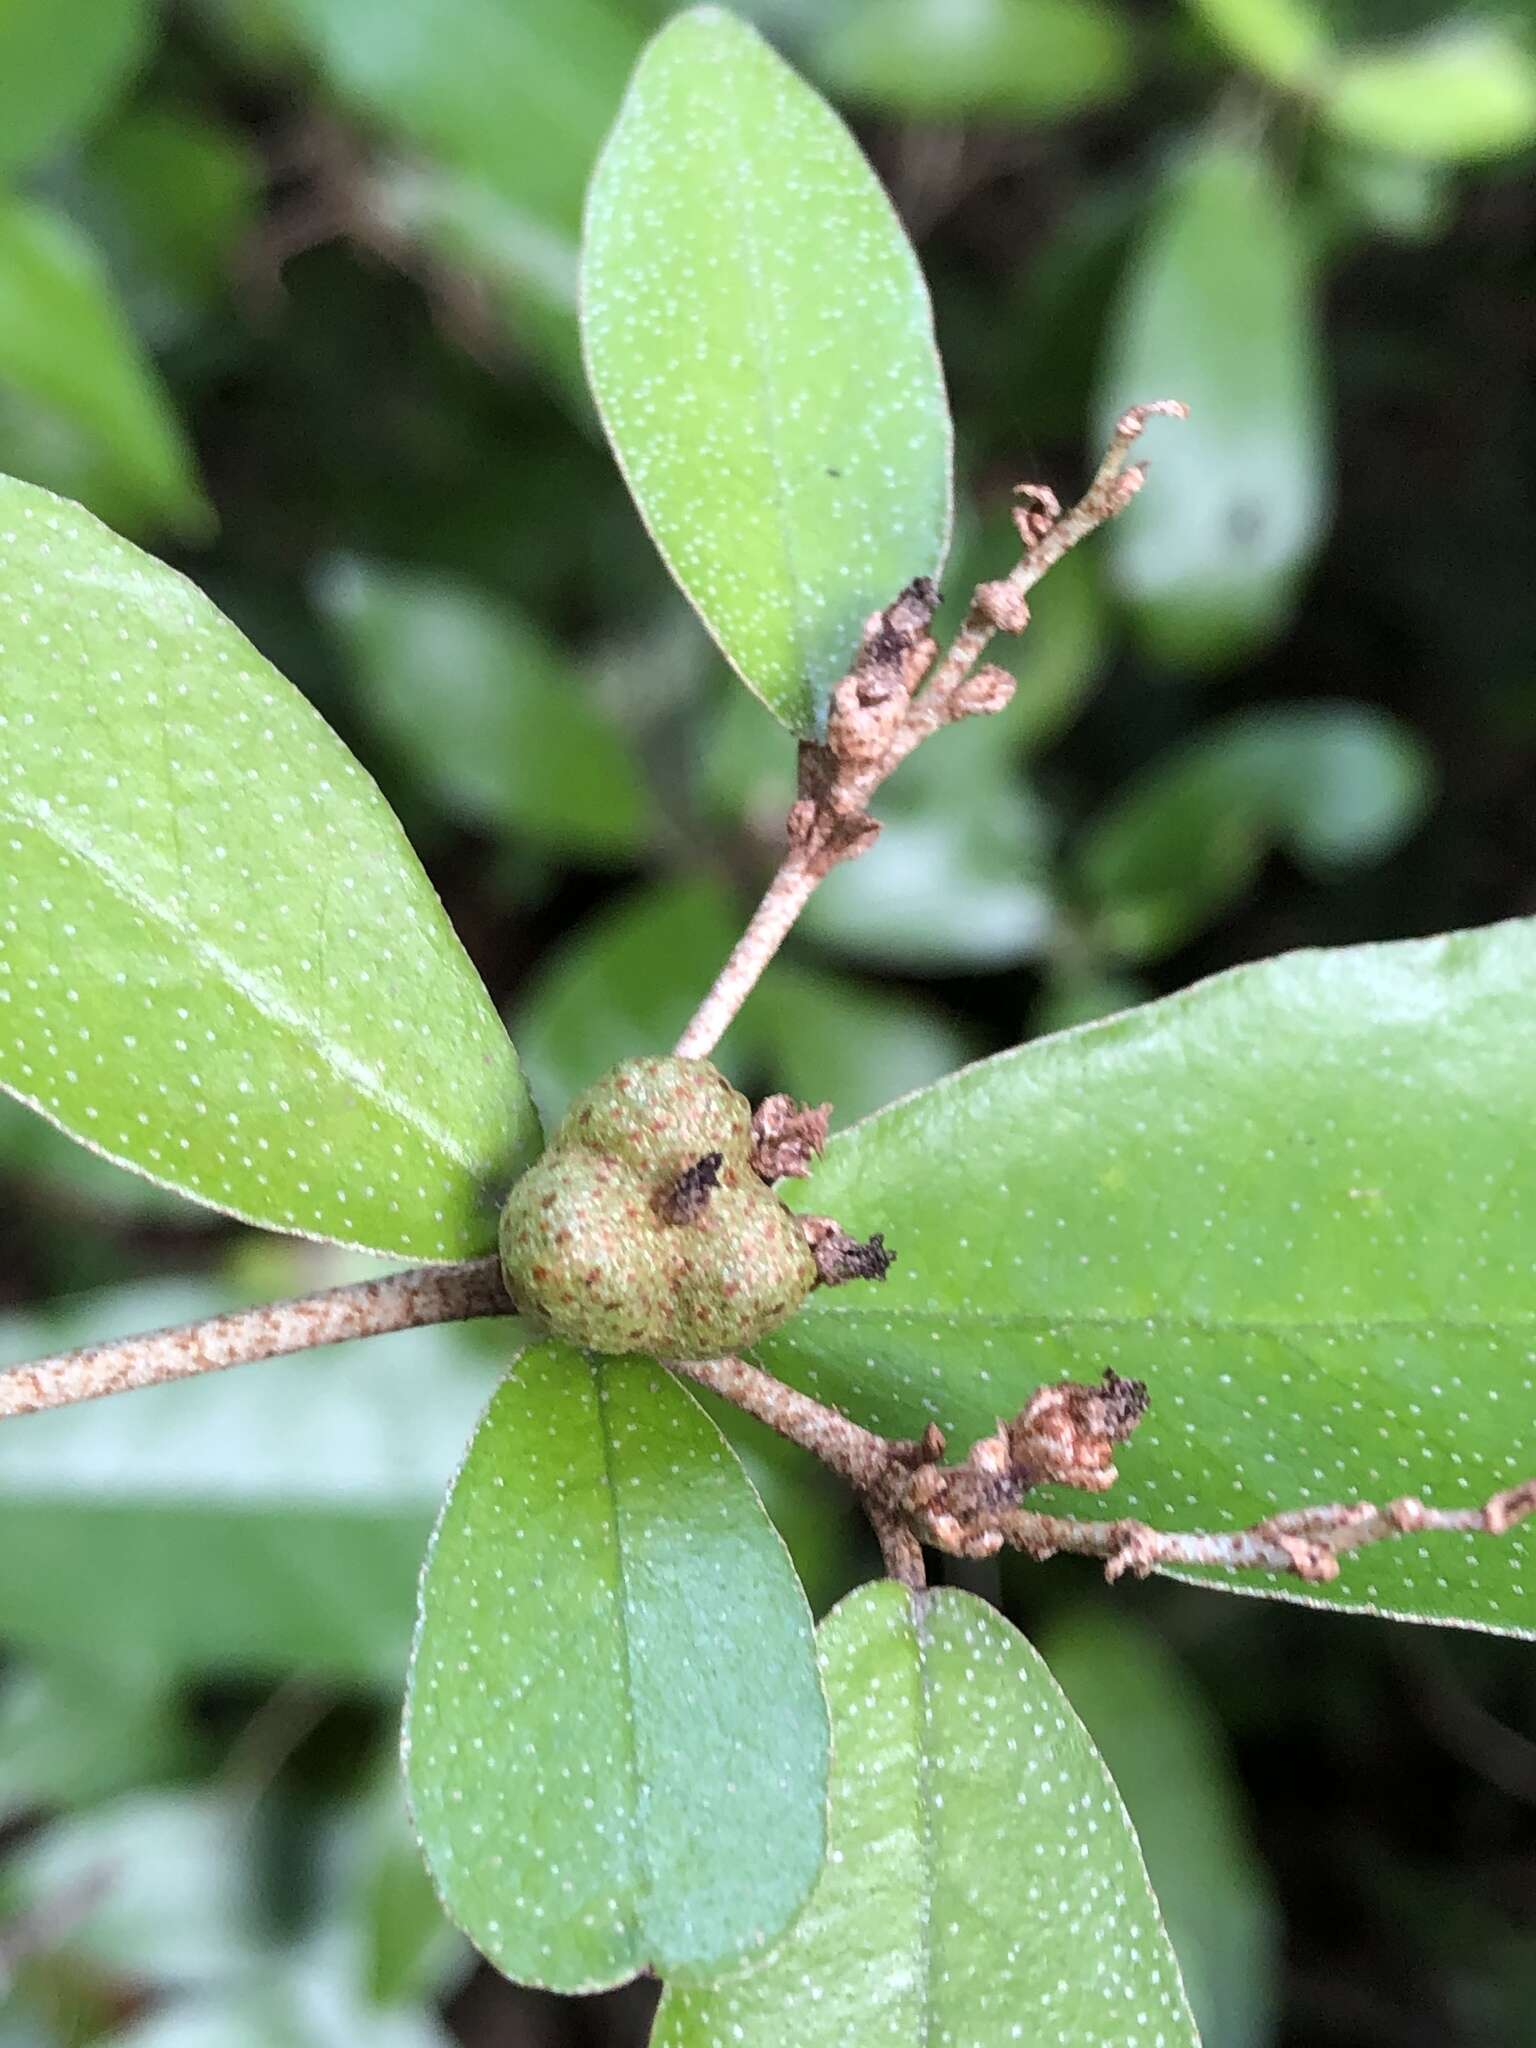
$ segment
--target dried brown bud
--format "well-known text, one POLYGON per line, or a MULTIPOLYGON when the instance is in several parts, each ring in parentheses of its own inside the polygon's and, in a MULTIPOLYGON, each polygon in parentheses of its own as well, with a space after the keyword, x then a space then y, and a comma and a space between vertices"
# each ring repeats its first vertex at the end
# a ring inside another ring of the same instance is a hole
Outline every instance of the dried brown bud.
POLYGON ((997 665, 986 665, 975 671, 957 686, 950 699, 951 717, 956 718, 1000 713, 1012 701, 1017 687, 1016 678, 997 665))
POLYGON ((1146 1385, 1106 1371, 1098 1388, 1066 1381, 1039 1389, 1007 1429, 1014 1470, 1030 1482, 1070 1485, 1089 1492, 1105 1492, 1116 1482, 1113 1448, 1128 1439, 1147 1408, 1146 1385))
POLYGON ((1022 593, 1007 578, 977 586, 974 598, 974 606, 996 630, 1022 634, 1030 622, 1030 609, 1022 593))
POLYGON ((814 1158, 825 1148, 832 1107, 828 1102, 815 1107, 797 1102, 786 1094, 773 1094, 761 1101, 753 1115, 751 1164, 759 1177, 770 1184, 785 1177, 807 1178, 814 1158))
POLYGON ((1061 504, 1054 491, 1046 486, 1027 483, 1015 486, 1015 495, 1026 501, 1012 510, 1013 521, 1027 549, 1032 549, 1061 518, 1061 504))
POLYGON ((910 697, 938 651, 927 629, 938 600, 932 579, 920 578, 909 584, 890 606, 867 619, 860 648, 851 668, 834 689, 828 720, 828 748, 839 762, 858 767, 884 761, 905 715, 910 697))
POLYGON ((854 1239, 832 1218, 803 1215, 799 1220, 807 1242, 810 1246, 821 1285, 839 1285, 855 1280, 883 1280, 896 1256, 884 1246, 883 1234, 876 1233, 866 1243, 854 1239))

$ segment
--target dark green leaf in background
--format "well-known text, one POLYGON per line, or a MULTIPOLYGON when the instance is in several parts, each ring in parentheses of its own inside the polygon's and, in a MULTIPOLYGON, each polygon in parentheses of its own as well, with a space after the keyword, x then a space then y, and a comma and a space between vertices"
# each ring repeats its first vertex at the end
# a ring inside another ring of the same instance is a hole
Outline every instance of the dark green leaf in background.
POLYGON ((641 41, 626 8, 604 0, 400 0, 382 10, 371 0, 279 0, 277 9, 342 98, 502 201, 575 238, 587 176, 641 41))
MULTIPOLYGON (((176 1773, 186 1762, 192 1747, 179 1721, 165 1675, 150 1659, 131 1651, 102 1658, 83 1643, 64 1645, 34 1663, 13 1663, 0 1681, 0 1824, 39 1808, 83 1805, 176 1773)), ((21 1561, 12 1552, 12 1569, 21 1561)))
POLYGON ((221 311, 237 280, 243 240, 256 230, 261 199, 260 162, 245 137, 180 105, 139 104, 99 133, 85 159, 93 182, 87 202, 90 215, 138 328, 159 343, 181 340, 199 320, 221 311))
POLYGON ((1096 446, 1107 424, 1132 402, 1180 398, 1192 408, 1187 422, 1155 424, 1145 444, 1156 482, 1110 529, 1108 550, 1115 582, 1152 654, 1170 666, 1200 669, 1233 665, 1272 638, 1286 622, 1304 568, 1322 537, 1330 490, 1311 258, 1287 192, 1265 154, 1220 136, 1203 144, 1168 183, 1126 275, 1112 325, 1093 435, 1096 446))
MULTIPOLYGON (((577 1090, 635 1051, 663 1051, 673 1044, 741 929, 726 891, 700 880, 644 886, 612 903, 569 935, 531 984, 514 1017, 517 1040, 540 1106, 551 1126, 577 1090)), ((832 1100, 842 1125, 952 1070, 964 1053, 964 1040, 936 1008, 844 975, 780 956, 725 1037, 719 1063, 740 1086, 782 1089, 812 1101, 832 1100)))
POLYGON ((523 835, 552 849, 602 860, 633 852, 644 838, 648 803, 637 765, 614 726, 535 628, 510 607, 446 577, 355 562, 336 563, 322 582, 321 598, 347 644, 356 675, 360 708, 395 744, 414 781, 434 784, 451 812, 470 823, 523 835))
POLYGON ((43 154, 75 139, 109 108, 142 60, 149 39, 150 10, 144 0, 0 0, 0 176, 10 174, 43 154))
POLYGON ((1131 43, 1122 15, 1099 0, 909 0, 854 0, 854 5, 827 9, 824 29, 814 49, 814 68, 824 83, 845 96, 921 120, 981 116, 1038 119, 1064 115, 1113 99, 1128 86, 1131 69, 1131 43))
POLYGON ((315 712, 190 583, 117 538, 82 510, 12 480, 0 482, 1 824, 7 835, 7 913, 0 939, 0 1083, 95 1149, 205 1203, 267 1226, 409 1257, 460 1258, 491 1248, 499 1199, 540 1140, 516 1057, 426 878, 378 791, 315 712))
POLYGON ((669 1987, 659 2014, 652 2048, 846 2048, 997 2047, 1030 2039, 1099 2048, 1198 2048, 1173 1956, 1125 1813, 1106 1770, 1039 1657, 1000 1615, 970 1595, 944 1589, 914 1602, 890 1582, 862 1587, 832 1612, 818 1633, 835 1734, 829 1857, 822 1880, 785 1940, 761 1963, 705 1989, 669 1987))
POLYGON ((62 213, 0 192, 0 387, 43 409, 80 437, 98 476, 103 509, 134 526, 170 526, 184 532, 204 532, 210 518, 184 431, 159 376, 145 357, 115 298, 100 256, 62 213))
POLYGON ((1529 16, 1525 42, 1512 23, 1495 18, 1458 20, 1449 13, 1444 24, 1415 38, 1346 52, 1332 71, 1323 104, 1327 120, 1340 132, 1383 149, 1451 161, 1476 161, 1527 149, 1536 138, 1536 52, 1530 45, 1529 16))
POLYGON ((1118 793, 1081 841, 1077 869, 1098 934, 1114 953, 1133 960, 1170 952, 1240 896, 1271 846, 1285 844, 1304 864, 1326 876, 1381 859, 1419 822, 1428 798, 1432 765, 1421 743, 1386 715, 1364 706, 1318 703, 1235 714, 1163 756, 1118 793))
POLYGON ((1191 4, 1233 54, 1276 82, 1305 94, 1335 131, 1382 150, 1433 160, 1478 162, 1524 149, 1536 138, 1536 51, 1532 45, 1533 21, 1528 7, 1446 5, 1439 21, 1398 20, 1385 8, 1382 32, 1361 38, 1350 33, 1350 21, 1326 0, 1191 0, 1191 4))
POLYGON ((807 1607, 784 1548, 734 1455, 682 1385, 649 1361, 597 1363, 554 1341, 527 1351, 491 1402, 447 1502, 425 1566, 403 1745, 415 1824, 445 1907, 497 1967, 516 1979, 574 1992, 624 1981, 645 1968, 681 1975, 724 1967, 778 1934, 809 1892, 823 1858, 828 1734, 807 1607))
POLYGON ((864 620, 915 576, 939 572, 951 518, 950 427, 927 292, 913 252, 884 192, 841 121, 748 26, 707 6, 675 17, 644 55, 592 182, 582 270, 584 344, 594 392, 627 482, 664 559, 740 675, 788 727, 809 735, 823 718, 829 688, 848 666, 864 620))
MULTIPOLYGON (((1237 970, 1139 1010, 978 1064, 833 1140, 815 1174, 789 1197, 861 1234, 882 1230, 899 1257, 880 1291, 824 1290, 758 1351, 770 1368, 886 1430, 914 1435, 930 1417, 967 1443, 1019 1408, 1037 1383, 1115 1371, 1147 1380, 1151 1412, 1119 1459, 1121 1482, 1108 1497, 1040 1494, 1040 1506, 1173 1528, 1243 1526, 1280 1508, 1416 1494, 1439 1506, 1469 1506, 1528 1474, 1535 1326, 1524 1135, 1536 1110, 1527 1034, 1536 922, 1519 921, 1442 939, 1296 954, 1237 970)), ((1335 1584, 1304 1589, 1314 1602, 1536 1635, 1535 1544, 1528 1526, 1500 1540, 1439 1536, 1379 1546, 1348 1560, 1335 1584)), ((1301 1598, 1298 1581, 1246 1574, 1243 1587, 1301 1598)))

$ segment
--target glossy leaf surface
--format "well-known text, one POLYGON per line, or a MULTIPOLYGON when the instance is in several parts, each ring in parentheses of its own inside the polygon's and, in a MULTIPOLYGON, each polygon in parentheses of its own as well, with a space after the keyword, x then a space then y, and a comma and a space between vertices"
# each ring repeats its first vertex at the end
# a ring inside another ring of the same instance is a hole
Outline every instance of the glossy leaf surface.
POLYGON ((1177 397, 1192 408, 1187 422, 1154 424, 1146 443, 1154 484, 1114 523, 1108 537, 1112 573, 1153 653, 1170 664, 1209 668, 1236 660, 1271 637, 1284 621, 1301 572, 1320 538, 1330 486, 1308 250, 1285 189, 1265 156, 1218 139, 1201 148, 1174 178, 1130 265, 1113 323, 1099 410, 1100 429, 1132 402, 1177 397))
MULTIPOLYGON (((1169 1528, 1240 1526, 1283 1507, 1418 1494, 1438 1506, 1471 1505, 1530 1472, 1536 1318, 1524 1159, 1536 1097, 1527 1031, 1536 923, 1520 921, 1442 939, 1290 955, 1221 976, 1160 1002, 976 1065, 833 1140, 817 1174, 789 1197, 861 1234, 883 1230, 898 1259, 881 1290, 824 1290, 760 1349, 770 1366, 879 1427, 914 1435, 930 1417, 966 1443, 1018 1409, 1037 1383, 1113 1370, 1147 1380, 1151 1411, 1118 1460, 1122 1481, 1109 1496, 1039 1495, 1061 1513, 1135 1517, 1169 1528)), ((1528 1525, 1502 1539, 1424 1538, 1376 1547, 1346 1561, 1340 1579, 1304 1596, 1339 1605, 1536 1634, 1536 1542, 1528 1525)), ((1244 1574, 1245 1588, 1301 1596, 1299 1581, 1244 1574)))
POLYGON ((776 1935, 808 1894, 823 1857, 828 1734, 807 1606, 782 1544, 734 1455, 682 1385, 649 1361, 596 1363, 553 1341, 529 1350, 493 1399, 451 1492, 425 1566, 404 1744, 415 1826, 446 1908, 498 1968, 520 1980, 571 1991, 622 1982, 648 1966, 670 1974, 722 1967, 776 1935))
POLYGON ((93 1148, 208 1205, 273 1228, 414 1258, 471 1257, 494 1244, 497 1200, 538 1146, 537 1123, 510 1042, 381 794, 314 711, 188 581, 123 542, 80 509, 15 481, 0 481, 0 827, 6 838, 0 942, 0 1084, 93 1148))
POLYGON ((908 1593, 889 1582, 864 1586, 833 1611, 818 1633, 835 1734, 829 1856, 823 1879, 787 1938, 763 1962, 707 1988, 669 1988, 659 2015, 652 2048, 845 2048, 855 2040, 863 2048, 1001 2048, 1024 2039, 1059 2040, 1080 2048, 1196 2048, 1177 1969, 1126 1815, 1102 1762, 1038 1656, 1001 1616, 974 1597, 948 1589, 927 1595, 916 1617, 908 1593))
POLYGON ((589 372, 606 428, 642 515, 669 567, 738 672, 788 727, 811 734, 856 647, 863 620, 915 576, 939 571, 950 518, 950 426, 926 290, 912 249, 873 173, 839 119, 746 25, 709 6, 674 18, 644 54, 590 188, 583 262, 583 329, 589 372))

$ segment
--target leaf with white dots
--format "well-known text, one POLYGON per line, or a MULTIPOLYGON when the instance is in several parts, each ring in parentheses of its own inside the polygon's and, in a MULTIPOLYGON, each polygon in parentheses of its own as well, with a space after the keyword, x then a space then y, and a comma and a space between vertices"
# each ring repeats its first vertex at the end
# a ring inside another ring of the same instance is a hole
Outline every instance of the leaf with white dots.
POLYGON ((762 1961, 708 1987, 669 1987, 651 2042, 657 2048, 957 2048, 1070 2043, 1072 2048, 1199 2048, 1174 1959, 1128 1818, 1101 1759, 1039 1657, 1002 1616, 972 1596, 947 1589, 916 1598, 889 1582, 862 1588, 837 1607, 818 1632, 835 1738, 827 1864, 821 1883, 787 1937, 762 1961))
POLYGON ((864 619, 916 576, 938 574, 948 541, 951 493, 951 429, 926 289, 914 253, 878 181, 838 116, 746 25, 710 6, 673 19, 643 55, 589 191, 582 270, 582 322, 588 371, 605 426, 642 516, 670 569, 736 670, 784 724, 808 737, 819 727, 831 686, 849 666, 864 619))
POLYGON ((649 1967, 670 1974, 718 1970, 777 1936, 810 1892, 824 1855, 828 1731, 808 1608, 783 1546, 737 1459, 690 1393, 650 1361, 596 1361, 553 1341, 528 1351, 492 1401, 447 1500, 424 1571, 403 1749, 416 1829, 445 1908, 495 1965, 512 1978, 572 1993, 620 1983, 649 1967))
MULTIPOLYGON (((1529 1164, 1536 1105, 1530 1034, 1536 919, 1430 940, 1295 954, 1236 970, 1167 999, 972 1066, 839 1136, 793 1200, 861 1235, 884 1230, 898 1258, 882 1290, 823 1290, 757 1353, 774 1371, 882 1429, 909 1436, 934 1419, 962 1446, 1020 1408, 1036 1384, 1115 1371, 1147 1381, 1151 1412, 1117 1459, 1121 1482, 1106 1496, 1043 1492, 1030 1501, 1056 1512, 1138 1518, 1165 1528, 1237 1527, 1288 1507, 1416 1495, 1439 1507, 1472 1506, 1531 1472, 1536 1389, 1536 1262, 1529 1164)), ((1423 1536, 1386 1543, 1345 1559, 1339 1579, 1304 1596, 1333 1605, 1536 1635, 1536 1524, 1501 1537, 1423 1536)), ((1295 1578, 1216 1574, 1208 1582, 1299 1598, 1295 1578)))
POLYGON ((203 1203, 267 1227, 418 1259, 470 1257, 494 1246, 497 1202, 540 1144, 537 1123, 511 1044, 383 796, 319 716, 192 584, 113 534, 83 510, 13 479, 0 481, 0 1085, 93 1149, 203 1203))

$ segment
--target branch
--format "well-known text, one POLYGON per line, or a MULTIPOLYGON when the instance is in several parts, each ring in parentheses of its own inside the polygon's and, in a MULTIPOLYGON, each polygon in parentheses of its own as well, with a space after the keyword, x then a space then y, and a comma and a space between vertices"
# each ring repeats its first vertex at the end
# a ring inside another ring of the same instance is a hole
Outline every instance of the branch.
POLYGON ((169 1329, 63 1353, 0 1373, 0 1420, 352 1339, 379 1335, 410 1327, 515 1313, 495 1256, 457 1265, 421 1267, 279 1303, 264 1305, 169 1329))
POLYGON ((1064 515, 1054 494, 1042 486, 1020 485, 1014 518, 1025 552, 1008 577, 977 587, 959 633, 942 660, 928 629, 939 595, 926 577, 913 583, 884 611, 870 616, 853 666, 832 692, 826 742, 801 744, 798 796, 788 815, 786 852, 751 921, 676 1046, 678 1056, 707 1058, 784 941, 819 883, 835 866, 868 850, 880 828, 867 809, 875 790, 916 746, 948 723, 1005 709, 1016 684, 1002 669, 975 667, 996 632, 1021 633, 1030 621, 1026 595, 1073 546, 1124 508, 1146 480, 1143 465, 1126 466, 1126 457, 1152 415, 1186 418, 1188 409, 1175 400, 1133 407, 1121 417, 1100 468, 1081 500, 1064 515))
POLYGON ((671 1369, 700 1382, 821 1459, 851 1485, 871 1518, 891 1577, 921 1587, 923 1544, 961 1557, 987 1558, 1009 1545, 1039 1560, 1068 1553, 1100 1559, 1111 1582, 1128 1573, 1141 1577, 1167 1565, 1282 1572, 1316 1584, 1337 1578, 1342 1556, 1368 1545, 1421 1533, 1502 1534, 1536 1512, 1536 1477, 1496 1494, 1480 1506, 1437 1510, 1410 1496, 1384 1504, 1334 1504, 1276 1513, 1249 1527, 1223 1532, 1162 1532, 1136 1521, 1078 1519, 1026 1510, 1021 1498, 1039 1484, 1063 1485, 1098 1494, 1115 1485, 1114 1451, 1133 1433, 1148 1405, 1145 1386, 1108 1372, 1096 1388, 1066 1381, 1038 1389, 1018 1416, 978 1443, 958 1465, 944 1465, 945 1438, 933 1424, 917 1441, 884 1438, 738 1358, 674 1364, 671 1369))

